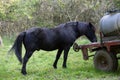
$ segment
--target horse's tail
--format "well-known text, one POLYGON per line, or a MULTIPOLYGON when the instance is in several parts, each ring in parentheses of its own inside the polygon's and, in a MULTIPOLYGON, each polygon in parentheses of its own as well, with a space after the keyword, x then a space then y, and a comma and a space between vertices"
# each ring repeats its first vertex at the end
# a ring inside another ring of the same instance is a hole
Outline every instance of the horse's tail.
POLYGON ((20 62, 21 64, 22 62, 22 43, 24 39, 26 32, 23 32, 19 34, 15 41, 13 46, 12 47, 9 51, 10 53, 10 51, 14 51, 16 56, 17 56, 17 58, 20 62))

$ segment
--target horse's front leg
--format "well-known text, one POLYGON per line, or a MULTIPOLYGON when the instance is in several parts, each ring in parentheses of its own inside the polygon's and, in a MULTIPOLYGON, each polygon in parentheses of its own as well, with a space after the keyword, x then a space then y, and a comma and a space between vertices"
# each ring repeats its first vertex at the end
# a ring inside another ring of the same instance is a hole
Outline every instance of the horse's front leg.
POLYGON ((71 46, 66 46, 64 49, 64 59, 63 64, 63 68, 64 68, 68 67, 66 65, 68 54, 70 47, 71 46))
POLYGON ((30 57, 32 56, 33 52, 31 51, 26 51, 25 55, 23 59, 23 64, 21 72, 24 76, 25 75, 27 74, 26 69, 26 65, 30 57))
POLYGON ((60 48, 57 53, 56 58, 54 62, 53 66, 56 70, 57 66, 57 63, 60 57, 63 50, 63 48, 60 48))

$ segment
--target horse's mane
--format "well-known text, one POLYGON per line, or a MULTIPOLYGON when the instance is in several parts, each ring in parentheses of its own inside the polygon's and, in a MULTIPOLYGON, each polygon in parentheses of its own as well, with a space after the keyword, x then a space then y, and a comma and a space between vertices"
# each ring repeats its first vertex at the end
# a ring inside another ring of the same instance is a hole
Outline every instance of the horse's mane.
POLYGON ((64 23, 57 26, 56 27, 56 28, 63 27, 67 27, 77 25, 77 22, 76 21, 72 21, 70 22, 64 23))

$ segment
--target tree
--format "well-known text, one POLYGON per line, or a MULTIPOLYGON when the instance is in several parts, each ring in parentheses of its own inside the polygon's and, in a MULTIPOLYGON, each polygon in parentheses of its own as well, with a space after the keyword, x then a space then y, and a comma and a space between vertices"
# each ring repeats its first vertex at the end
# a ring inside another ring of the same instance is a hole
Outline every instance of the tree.
POLYGON ((12 34, 12 35, 17 32, 19 32, 18 33, 31 27, 31 26, 48 27, 52 27, 57 25, 63 23, 70 21, 81 21, 92 22, 95 26, 99 26, 99 22, 100 18, 104 15, 106 11, 114 7, 115 7, 115 5, 119 7, 119 0, 0 0, 0 34, 4 34, 8 35, 12 34))

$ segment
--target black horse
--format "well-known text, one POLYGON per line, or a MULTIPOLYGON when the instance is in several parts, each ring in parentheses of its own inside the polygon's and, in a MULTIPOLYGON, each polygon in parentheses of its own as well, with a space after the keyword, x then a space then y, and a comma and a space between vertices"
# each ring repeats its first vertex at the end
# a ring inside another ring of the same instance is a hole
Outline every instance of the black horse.
POLYGON ((49 28, 32 28, 20 33, 16 39, 14 43, 14 44, 10 50, 14 50, 17 57, 19 61, 23 64, 21 72, 24 76, 25 75, 27 74, 26 69, 26 65, 29 59, 32 55, 35 50, 40 50, 40 49, 48 51, 50 51, 58 49, 58 50, 55 61, 54 62, 53 67, 56 68, 57 68, 57 64, 58 60, 59 59, 62 52, 64 49, 64 55, 63 68, 66 68, 67 67, 66 64, 68 53, 71 46, 72 46, 76 39, 83 35, 84 35, 92 42, 96 42, 97 40, 95 33, 95 29, 93 25, 91 23, 85 22, 68 22, 63 24, 56 26, 58 27, 47 29, 49 28), (21 54, 22 56, 21 50, 22 52, 22 43, 23 43, 26 50, 25 56, 24 57, 22 61, 22 57, 21 54))

